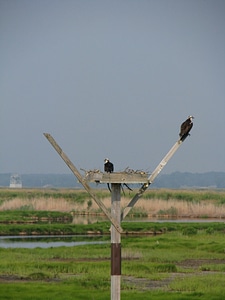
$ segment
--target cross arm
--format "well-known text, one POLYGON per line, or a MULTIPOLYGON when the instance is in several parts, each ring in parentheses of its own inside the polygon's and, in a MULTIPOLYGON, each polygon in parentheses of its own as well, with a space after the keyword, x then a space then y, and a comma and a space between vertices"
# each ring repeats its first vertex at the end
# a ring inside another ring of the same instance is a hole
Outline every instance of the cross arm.
POLYGON ((121 215, 121 221, 123 220, 133 207, 149 186, 151 184, 152 184, 155 179, 175 153, 181 145, 185 139, 179 139, 172 147, 157 166, 153 172, 148 178, 147 182, 143 184, 136 194, 124 209, 121 215))
POLYGON ((44 133, 44 135, 53 147, 64 161, 70 169, 75 176, 77 177, 78 181, 82 184, 85 189, 93 199, 96 203, 102 210, 111 222, 118 232, 122 233, 122 229, 121 227, 115 219, 111 217, 111 216, 104 204, 98 199, 90 187, 82 176, 78 170, 68 157, 63 151, 54 139, 49 133, 44 133))

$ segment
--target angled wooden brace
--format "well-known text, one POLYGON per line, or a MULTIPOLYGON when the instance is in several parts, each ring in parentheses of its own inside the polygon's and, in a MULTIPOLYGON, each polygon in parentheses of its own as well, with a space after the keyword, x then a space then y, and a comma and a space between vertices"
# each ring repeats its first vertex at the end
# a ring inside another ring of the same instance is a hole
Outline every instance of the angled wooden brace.
POLYGON ((90 187, 84 179, 73 163, 70 160, 66 154, 65 154, 57 143, 52 136, 48 133, 44 133, 44 135, 53 147, 64 161, 70 169, 75 176, 77 177, 78 181, 82 184, 85 189, 90 195, 96 203, 102 210, 104 213, 108 218, 117 231, 121 233, 122 232, 122 228, 121 227, 115 219, 111 217, 111 216, 104 204, 98 199, 90 187))
POLYGON ((136 194, 124 209, 121 215, 121 221, 122 221, 133 207, 149 186, 149 185, 153 183, 153 182, 157 176, 161 171, 167 163, 172 157, 181 145, 186 138, 188 136, 186 136, 181 139, 180 139, 176 142, 165 156, 158 165, 153 172, 148 178, 147 182, 143 184, 136 194))

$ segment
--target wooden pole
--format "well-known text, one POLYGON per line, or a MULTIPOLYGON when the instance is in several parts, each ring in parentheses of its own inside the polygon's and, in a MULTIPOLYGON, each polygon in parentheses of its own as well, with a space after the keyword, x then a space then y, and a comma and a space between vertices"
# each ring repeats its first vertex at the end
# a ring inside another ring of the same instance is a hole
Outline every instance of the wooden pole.
POLYGON ((68 157, 62 150, 55 140, 54 139, 49 133, 44 133, 44 135, 48 140, 60 156, 64 161, 86 190, 97 204, 102 210, 111 222, 116 229, 121 232, 122 232, 122 228, 121 227, 110 215, 110 214, 104 204, 99 200, 90 187, 81 175, 78 170, 68 157))
MULTIPOLYGON (((116 230, 114 226, 111 226, 111 300, 120 300, 120 296, 121 276, 121 236, 120 231, 116 230)), ((112 193, 111 196, 111 217, 120 224, 120 220, 121 210, 120 206, 121 196, 121 184, 119 183, 113 183, 111 186, 112 193)))
POLYGON ((175 153, 181 145, 184 140, 185 140, 187 136, 182 139, 183 140, 180 139, 176 142, 175 143, 169 151, 164 157, 155 169, 152 174, 148 177, 148 181, 142 185, 138 192, 137 193, 131 200, 128 204, 124 209, 121 215, 121 221, 124 219, 136 203, 138 200, 143 194, 150 184, 152 184, 155 179, 175 153))

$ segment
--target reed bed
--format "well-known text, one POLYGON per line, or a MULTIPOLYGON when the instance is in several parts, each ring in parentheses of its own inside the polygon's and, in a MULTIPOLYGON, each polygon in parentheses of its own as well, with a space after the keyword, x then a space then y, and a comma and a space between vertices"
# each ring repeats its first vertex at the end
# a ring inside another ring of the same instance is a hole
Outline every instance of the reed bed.
POLYGON ((148 200, 140 199, 137 204, 136 208, 140 208, 141 210, 146 211, 149 217, 153 216, 167 215, 181 217, 191 217, 193 218, 198 217, 221 218, 225 217, 225 205, 217 205, 213 203, 209 202, 205 202, 195 203, 187 201, 179 201, 171 199, 167 201, 160 199, 148 200))
MULTIPOLYGON (((171 199, 166 200, 154 198, 152 199, 140 199, 130 213, 131 214, 148 217, 170 216, 175 217, 204 218, 225 218, 225 204, 221 203, 215 203, 215 201, 206 200, 194 202, 194 201, 171 199)), ((0 203, 0 211, 11 210, 27 210, 48 211, 71 212, 78 214, 97 214, 101 212, 99 208, 95 202, 89 198, 83 201, 78 201, 65 198, 63 196, 55 198, 50 194, 49 197, 25 198, 16 197, 12 199, 8 199, 0 203)), ((109 195, 101 200, 107 208, 110 209, 111 203, 111 199, 109 195)), ((129 202, 131 198, 125 197, 121 197, 121 207, 124 208, 129 202)))
POLYGON ((50 211, 54 211, 69 212, 73 210, 82 210, 86 209, 87 205, 77 202, 79 203, 73 203, 63 198, 60 198, 56 199, 52 197, 47 198, 41 197, 43 198, 26 199, 20 198, 16 198, 3 202, 0 206, 0 211, 7 210, 31 210, 50 211))

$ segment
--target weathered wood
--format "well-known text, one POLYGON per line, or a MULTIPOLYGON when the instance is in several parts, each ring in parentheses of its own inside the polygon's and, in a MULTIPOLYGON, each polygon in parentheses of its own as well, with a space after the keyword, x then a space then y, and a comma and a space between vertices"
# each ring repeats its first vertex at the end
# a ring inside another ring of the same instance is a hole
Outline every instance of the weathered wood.
POLYGON ((133 207, 149 186, 151 184, 152 184, 155 179, 159 173, 160 173, 167 163, 172 157, 181 145, 184 140, 179 139, 172 147, 169 151, 157 166, 153 172, 148 178, 147 180, 141 187, 136 194, 124 209, 121 215, 121 220, 123 220, 133 207))
MULTIPOLYGON (((111 227, 111 300, 120 300, 121 278, 121 237, 120 232, 118 232, 112 225, 111 227)), ((121 184, 119 183, 113 183, 111 187, 112 188, 111 201, 111 215, 120 225, 121 203, 121 184)))
POLYGON ((73 173, 77 178, 78 180, 83 186, 93 199, 96 203, 102 210, 111 222, 116 229, 117 231, 122 232, 122 228, 121 227, 116 220, 112 217, 111 216, 109 212, 105 206, 97 197, 93 192, 90 187, 87 183, 74 165, 70 160, 66 154, 65 154, 57 143, 52 136, 48 133, 44 133, 44 135, 54 148, 67 165, 73 173))
POLYGON ((121 183, 134 184, 138 184, 146 182, 148 180, 148 176, 147 174, 143 172, 143 174, 141 173, 131 173, 121 172, 107 173, 97 172, 99 173, 90 172, 85 176, 85 180, 89 182, 104 183, 121 183))

